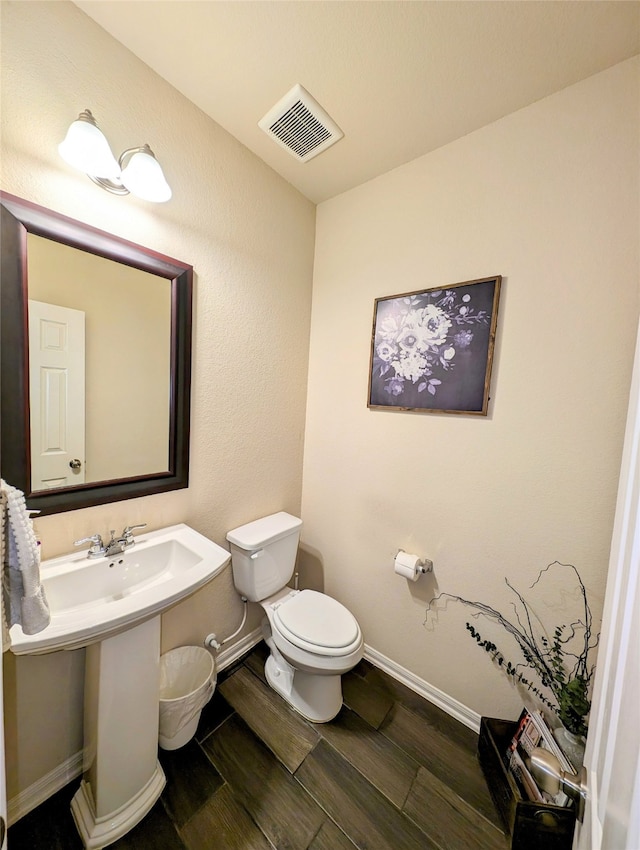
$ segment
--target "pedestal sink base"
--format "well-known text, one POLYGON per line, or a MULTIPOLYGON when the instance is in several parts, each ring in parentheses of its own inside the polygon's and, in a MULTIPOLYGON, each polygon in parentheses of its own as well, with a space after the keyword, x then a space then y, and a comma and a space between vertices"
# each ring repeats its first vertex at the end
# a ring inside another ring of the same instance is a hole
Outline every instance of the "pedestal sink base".
POLYGON ((72 812, 86 850, 97 850, 114 842, 139 822, 155 803, 165 784, 164 772, 158 763, 160 615, 123 632, 87 647, 85 663, 84 774, 80 789, 73 798, 72 812))
POLYGON ((146 815, 161 794, 166 781, 158 760, 161 613, 212 581, 230 562, 230 553, 184 524, 180 524, 139 536, 134 546, 113 557, 93 559, 77 552, 40 563, 42 581, 51 612, 51 625, 35 635, 26 635, 18 623, 11 628, 11 651, 17 655, 37 654, 86 647, 85 673, 83 781, 71 804, 74 820, 87 850, 98 850, 120 839, 146 815))
POLYGON ((71 810, 77 828, 86 850, 100 850, 116 841, 132 829, 151 809, 161 794, 166 782, 162 767, 157 763, 155 772, 145 787, 141 789, 138 795, 126 803, 120 810, 102 818, 96 817, 95 808, 89 784, 83 780, 71 803, 71 810))

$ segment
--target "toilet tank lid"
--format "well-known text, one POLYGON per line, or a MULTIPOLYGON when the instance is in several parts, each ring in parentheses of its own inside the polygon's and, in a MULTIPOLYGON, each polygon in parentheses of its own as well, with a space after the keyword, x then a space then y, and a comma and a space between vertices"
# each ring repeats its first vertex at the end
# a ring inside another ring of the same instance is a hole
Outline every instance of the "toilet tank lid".
POLYGON ((258 549, 276 541, 300 529, 302 525, 302 520, 285 512, 279 512, 259 519, 227 532, 226 539, 231 543, 242 549, 249 551, 258 549))

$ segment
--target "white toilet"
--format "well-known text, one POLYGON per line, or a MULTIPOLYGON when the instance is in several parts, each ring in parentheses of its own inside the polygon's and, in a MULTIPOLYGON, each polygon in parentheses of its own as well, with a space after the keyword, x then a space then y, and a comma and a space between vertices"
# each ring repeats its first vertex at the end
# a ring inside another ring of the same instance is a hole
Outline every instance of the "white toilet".
POLYGON ((302 521, 286 512, 279 512, 234 529, 226 534, 231 546, 233 578, 236 589, 247 599, 261 604, 267 615, 263 623, 263 634, 271 652, 265 666, 266 678, 272 688, 303 716, 314 722, 326 722, 337 716, 342 704, 341 675, 352 669, 362 659, 364 644, 360 627, 350 611, 330 596, 311 590, 294 591, 286 585, 293 575, 302 521))

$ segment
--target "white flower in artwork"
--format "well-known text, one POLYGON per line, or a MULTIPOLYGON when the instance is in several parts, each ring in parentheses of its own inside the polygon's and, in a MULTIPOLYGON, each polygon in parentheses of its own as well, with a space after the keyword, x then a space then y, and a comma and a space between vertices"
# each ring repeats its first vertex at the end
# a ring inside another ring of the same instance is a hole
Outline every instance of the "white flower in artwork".
POLYGON ((387 362, 391 361, 397 352, 397 347, 393 345, 388 342, 381 342, 377 347, 377 353, 381 360, 387 362))
POLYGON ((379 333, 382 338, 388 340, 394 339, 398 331, 398 324, 396 318, 392 317, 388 317, 383 319, 380 325, 379 333))
POLYGON ((418 348, 419 339, 415 328, 411 326, 408 326, 403 328, 397 340, 400 347, 406 351, 410 351, 415 348, 418 348))
POLYGON ((392 365, 395 370, 396 374, 415 383, 419 378, 423 377, 429 365, 426 356, 416 350, 411 351, 403 351, 399 359, 392 362, 392 365))
POLYGON ((406 333, 408 338, 414 337, 416 346, 420 351, 424 351, 430 346, 442 345, 446 340, 448 331, 452 324, 446 313, 439 307, 430 303, 427 306, 409 311, 403 321, 403 333, 406 333))
POLYGON ((448 361, 452 360, 452 359, 455 355, 455 348, 451 346, 444 350, 443 355, 444 359, 448 361))

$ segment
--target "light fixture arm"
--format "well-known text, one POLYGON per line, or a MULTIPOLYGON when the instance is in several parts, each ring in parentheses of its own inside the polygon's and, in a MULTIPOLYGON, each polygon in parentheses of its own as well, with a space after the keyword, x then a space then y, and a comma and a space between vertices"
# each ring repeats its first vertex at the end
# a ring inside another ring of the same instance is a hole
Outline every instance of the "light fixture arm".
MULTIPOLYGON (((89 174, 90 179, 95 183, 111 193, 119 195, 125 195, 130 194, 130 190, 125 187, 121 182, 93 176, 89 174)), ((125 150, 118 159, 118 163, 122 172, 131 158, 136 153, 144 153, 151 156, 155 159, 155 155, 149 145, 146 143, 142 146, 133 147, 125 150)), ((89 110, 85 110, 89 115, 93 118, 89 110)), ((86 121, 91 119, 82 119, 86 121)))
POLYGON ((123 196, 130 194, 129 190, 119 182, 105 178, 96 177, 90 174, 86 174, 91 180, 102 188, 114 194, 123 196))

